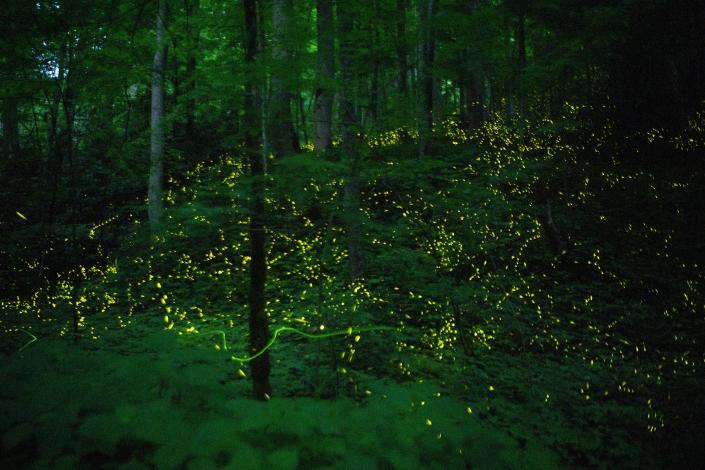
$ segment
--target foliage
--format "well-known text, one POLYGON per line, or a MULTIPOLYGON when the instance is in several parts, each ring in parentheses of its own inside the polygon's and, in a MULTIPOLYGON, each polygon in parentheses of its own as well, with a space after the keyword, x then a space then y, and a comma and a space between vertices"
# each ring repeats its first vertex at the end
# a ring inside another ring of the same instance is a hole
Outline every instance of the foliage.
MULTIPOLYGON (((148 165, 150 76, 155 2, 62 0, 11 3, 13 21, 2 21, 0 92, 2 134, 0 168, 0 325, 3 387, 0 393, 1 467, 312 468, 498 468, 691 468, 702 462, 705 332, 703 166, 705 92, 697 79, 703 51, 702 32, 689 26, 705 12, 698 2, 682 0, 680 10, 665 2, 564 0, 445 1, 438 4, 398 0, 354 1, 349 34, 354 47, 336 52, 350 66, 346 95, 353 103, 354 124, 335 117, 331 149, 311 149, 311 111, 317 95, 315 1, 293 1, 291 34, 282 39, 292 58, 284 65, 270 54, 276 27, 271 2, 259 2, 261 61, 245 69, 241 4, 219 0, 169 2, 164 224, 151 232, 144 220, 148 165), (264 352, 249 350, 251 174, 243 145, 245 102, 257 102, 266 118, 272 104, 272 78, 281 77, 291 92, 289 109, 301 151, 273 156, 264 125, 262 156, 267 166, 264 221, 267 240, 266 313, 270 326, 273 396, 266 404, 247 399, 250 378, 243 363, 264 352), (431 110, 421 109, 421 55, 431 52, 431 110), (258 78, 257 101, 245 96, 246 71, 258 78), (351 250, 365 260, 362 275, 350 275, 351 250), (433 123, 432 135, 424 136, 419 120, 427 110, 433 123)), ((340 96, 341 80, 327 84, 340 96)))

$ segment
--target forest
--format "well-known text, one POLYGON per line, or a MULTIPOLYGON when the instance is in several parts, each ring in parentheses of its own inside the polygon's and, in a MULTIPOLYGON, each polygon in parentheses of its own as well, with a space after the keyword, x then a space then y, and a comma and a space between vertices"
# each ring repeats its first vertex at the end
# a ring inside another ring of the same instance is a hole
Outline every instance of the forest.
POLYGON ((4 469, 601 469, 696 469, 705 462, 705 6, 701 0, 3 0, 0 15, 0 467, 4 469))

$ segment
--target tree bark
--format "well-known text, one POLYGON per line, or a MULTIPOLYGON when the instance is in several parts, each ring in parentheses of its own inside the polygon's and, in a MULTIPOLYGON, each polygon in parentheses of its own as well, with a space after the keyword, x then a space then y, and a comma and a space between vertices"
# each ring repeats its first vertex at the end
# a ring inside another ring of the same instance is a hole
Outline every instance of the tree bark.
POLYGON ((130 87, 126 87, 124 95, 125 101, 125 118, 123 126, 123 143, 127 143, 130 138, 130 129, 132 109, 132 98, 130 94, 130 87))
POLYGON ((53 92, 51 100, 47 94, 49 126, 48 144, 49 154, 46 167, 50 199, 48 206, 48 218, 47 216, 48 235, 50 239, 53 237, 53 227, 57 210, 57 203, 59 186, 63 175, 63 167, 64 155, 60 140, 59 117, 59 109, 63 95, 61 80, 63 79, 65 70, 64 60, 64 56, 60 54, 58 62, 58 72, 57 77, 54 83, 56 88, 53 92))
POLYGON ((396 48, 398 67, 397 88, 399 93, 405 98, 408 94, 408 57, 406 41, 406 18, 407 0, 397 0, 397 13, 396 36, 396 48))
POLYGON ((7 97, 3 103, 2 121, 3 133, 3 148, 5 156, 8 160, 14 159, 18 157, 20 150, 19 128, 18 121, 18 103, 16 98, 12 97, 7 97))
POLYGON ((156 51, 154 56, 152 72, 151 109, 150 126, 151 130, 150 145, 150 166, 148 190, 148 213, 150 228, 154 232, 161 222, 163 214, 163 204, 162 200, 164 137, 163 127, 164 109, 164 79, 167 50, 165 38, 165 28, 167 11, 166 0, 158 0, 158 9, 156 25, 156 51))
POLYGON ((272 18, 273 26, 272 49, 273 70, 272 75, 272 93, 269 110, 269 139, 272 151, 276 155, 280 156, 290 154, 300 150, 298 138, 294 126, 291 109, 292 94, 286 72, 291 65, 292 55, 290 43, 291 39, 291 24, 293 12, 292 0, 272 0, 272 18))
POLYGON ((341 143, 343 159, 347 167, 347 176, 344 187, 344 214, 348 233, 349 273, 352 280, 363 277, 364 265, 364 258, 361 247, 361 227, 362 219, 360 211, 359 182, 359 145, 358 138, 359 124, 353 100, 355 84, 355 80, 352 61, 354 47, 352 38, 354 13, 348 1, 338 3, 338 9, 340 48, 341 83, 340 100, 340 117, 342 130, 341 143))
POLYGON ((489 76, 485 74, 483 77, 483 121, 490 120, 494 112, 493 96, 492 91, 492 85, 489 76))
POLYGON ((198 47, 199 37, 199 31, 197 27, 193 25, 193 16, 197 13, 200 6, 199 0, 186 0, 186 9, 187 21, 189 32, 188 57, 186 65, 185 84, 187 88, 186 117, 186 137, 190 144, 193 145, 196 135, 196 78, 197 60, 196 55, 198 47))
POLYGON ((332 0, 316 0, 317 14, 317 40, 318 46, 316 70, 316 78, 317 86, 315 94, 315 100, 313 118, 313 130, 314 148, 316 152, 321 152, 326 150, 330 147, 332 139, 331 129, 332 123, 333 97, 332 85, 335 71, 333 20, 333 13, 332 0))
MULTIPOLYGON (((245 113, 243 122, 245 150, 249 160, 251 174, 250 215, 249 237, 250 241, 250 275, 249 298, 250 315, 249 319, 250 353, 255 354, 261 351, 269 340, 268 318, 265 309, 266 260, 265 241, 265 204, 264 200, 265 168, 265 158, 261 148, 261 122, 260 91, 255 71, 259 55, 257 10, 255 0, 243 0, 245 24, 245 46, 246 84, 244 106, 245 113)), ((266 350, 262 355, 251 361, 250 370, 253 381, 253 395, 256 400, 267 400, 272 393, 269 381, 270 365, 269 354, 266 350)))
MULTIPOLYGON (((369 125, 362 126, 363 129, 373 129, 377 126, 377 121, 380 111, 380 76, 381 60, 379 51, 377 46, 380 42, 380 26, 378 21, 372 21, 370 25, 372 29, 370 36, 370 43, 368 47, 372 53, 372 71, 370 80, 368 114, 369 120, 369 125)), ((379 4, 377 0, 372 0, 373 18, 378 19, 380 16, 379 4)))
POLYGON ((432 0, 418 2, 419 28, 419 50, 418 65, 419 83, 417 89, 418 98, 417 115, 419 156, 423 156, 427 153, 428 143, 431 137, 433 125, 433 97, 434 85, 432 71, 435 49, 435 43, 433 31, 431 24, 435 15, 437 2, 432 0))
POLYGON ((516 33, 517 39, 518 66, 517 87, 518 92, 519 112, 520 117, 524 118, 526 114, 526 100, 524 80, 524 74, 526 66, 526 50, 525 27, 525 19, 526 15, 523 9, 518 16, 516 33))
POLYGON ((64 54, 67 60, 66 75, 63 91, 61 95, 65 127, 64 133, 65 137, 65 154, 68 161, 70 182, 70 190, 71 196, 69 200, 69 211, 70 216, 69 220, 72 227, 72 243, 75 248, 76 242, 76 217, 79 206, 79 199, 76 175, 76 168, 74 160, 74 143, 75 105, 75 94, 73 86, 72 74, 73 70, 73 53, 71 45, 69 44, 64 47, 64 54))
MULTIPOLYGON (((268 105, 271 89, 271 81, 265 78, 257 89, 258 93, 258 100, 260 108, 260 114, 259 118, 261 131, 261 149, 262 155, 266 156, 271 153, 271 147, 269 139, 269 110, 268 105)), ((258 31, 256 35, 257 39, 257 52, 258 56, 264 57, 266 52, 265 21, 264 13, 265 9, 264 2, 270 0, 255 0, 255 9, 259 12, 257 20, 258 31)), ((267 161, 265 157, 264 161, 264 172, 267 173, 267 161)))

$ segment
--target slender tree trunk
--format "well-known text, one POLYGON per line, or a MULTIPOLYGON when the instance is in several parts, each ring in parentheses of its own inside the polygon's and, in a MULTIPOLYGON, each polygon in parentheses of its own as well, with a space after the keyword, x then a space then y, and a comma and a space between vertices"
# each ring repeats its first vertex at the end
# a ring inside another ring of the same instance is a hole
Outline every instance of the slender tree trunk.
POLYGON ((64 54, 67 61, 67 69, 64 87, 61 97, 64 119, 65 128, 64 132, 65 140, 64 148, 68 163, 69 173, 70 194, 68 211, 70 215, 69 219, 72 227, 72 243, 75 248, 76 242, 76 215, 79 208, 79 200, 74 157, 74 134, 75 112, 75 94, 72 81, 73 52, 71 46, 67 45, 64 49, 64 54))
POLYGON ((50 122, 48 140, 48 155, 43 178, 46 178, 49 195, 49 202, 46 216, 42 221, 42 234, 46 239, 46 247, 43 251, 41 257, 38 277, 40 282, 45 281, 50 290, 53 289, 53 281, 58 270, 55 263, 56 255, 54 248, 54 225, 59 203, 59 189, 62 179, 64 167, 64 154, 61 141, 61 134, 59 126, 59 114, 63 96, 62 81, 65 75, 65 54, 59 53, 58 58, 57 76, 53 82, 55 88, 51 94, 44 92, 48 106, 48 118, 50 122))
POLYGON ((194 144, 196 129, 195 119, 196 113, 196 74, 197 62, 196 55, 198 47, 199 37, 199 31, 193 23, 193 17, 198 11, 200 5, 198 0, 186 0, 186 9, 187 21, 189 32, 189 50, 186 68, 186 73, 185 80, 187 89, 186 116, 186 137, 191 146, 194 144))
POLYGON ((167 11, 166 0, 158 0, 158 9, 156 25, 156 51, 154 56, 152 72, 151 115, 150 126, 151 130, 150 151, 150 167, 148 191, 148 213, 150 227, 154 232, 162 220, 163 208, 162 198, 164 139, 163 125, 164 109, 164 79, 167 50, 165 38, 165 27, 167 11))
POLYGON ((18 157, 20 150, 19 128, 18 121, 18 103, 16 98, 12 97, 7 97, 3 103, 2 121, 3 133, 3 149, 6 159, 13 159, 18 157))
POLYGON ((132 109, 132 100, 130 94, 130 89, 128 86, 125 90, 125 104, 126 102, 125 120, 123 126, 123 143, 128 143, 130 136, 130 124, 132 109))
POLYGON ((419 156, 424 156, 427 152, 428 143, 431 137, 433 125, 433 106, 434 84, 432 71, 435 49, 435 44, 433 30, 431 26, 436 10, 436 0, 428 0, 418 2, 419 26, 419 49, 418 70, 419 76, 417 116, 417 121, 419 138, 419 156))
POLYGON ((469 105, 469 95, 465 78, 461 77, 458 84, 459 106, 458 112, 460 119, 461 126, 466 130, 470 128, 469 117, 468 113, 469 105))
POLYGON ((370 128, 374 129, 377 125, 377 120, 379 115, 380 101, 379 97, 380 93, 380 66, 379 61, 375 57, 370 85, 369 112, 370 128))
POLYGON ((432 83, 432 113, 433 125, 437 124, 442 123, 445 117, 445 97, 442 90, 441 83, 439 79, 433 76, 432 83))
POLYGON ((507 41, 506 46, 506 62, 511 73, 504 79, 504 94, 506 97, 506 109, 504 109, 509 116, 514 115, 516 108, 515 101, 515 94, 517 91, 517 76, 516 69, 517 65, 516 53, 516 49, 514 45, 516 31, 510 26, 507 31, 506 37, 507 41))
POLYGON ((318 46, 316 70, 316 80, 317 84, 313 116, 313 129, 314 149, 318 152, 327 150, 330 146, 332 139, 331 129, 332 123, 333 97, 332 85, 334 78, 334 44, 332 0, 316 0, 317 14, 317 38, 318 46))
MULTIPOLYGON (((265 292, 266 272, 264 183, 265 185, 265 158, 261 148, 261 124, 260 89, 255 71, 259 55, 257 10, 255 0, 243 0, 245 24, 245 50, 246 84, 244 108, 245 113, 243 125, 244 131, 245 148, 249 161, 251 173, 250 216, 249 236, 250 240, 250 277, 249 298, 250 314, 249 318, 250 352, 255 354, 261 351, 269 340, 268 320, 265 310, 265 292)), ((266 400, 272 393, 269 381, 270 363, 268 351, 250 362, 253 385, 253 395, 255 399, 266 400)))
MULTIPOLYGON (((170 107, 170 109, 178 109, 182 96, 180 66, 178 54, 179 48, 179 43, 176 38, 173 38, 171 44, 171 65, 172 69, 171 78, 171 91, 170 102, 165 105, 170 107)), ((178 125, 172 125, 171 130, 172 140, 176 141, 184 130, 178 125)), ((167 56, 167 68, 169 65, 169 59, 167 56)))
POLYGON ((273 26, 272 49, 273 68, 272 77, 272 96, 269 109, 269 137, 272 150, 275 155, 286 155, 300 150, 298 138, 294 126, 291 109, 292 95, 289 84, 291 80, 286 77, 288 69, 291 65, 292 55, 290 43, 292 37, 291 24, 293 12, 292 0, 272 0, 272 16, 273 26))
POLYGON ((526 50, 525 27, 525 19, 526 15, 523 10, 518 17, 516 34, 517 38, 518 68, 517 86, 518 92, 519 111, 520 117, 524 118, 526 114, 526 96, 525 91, 524 76, 526 65, 526 50))
POLYGON ((369 124, 361 128, 364 129, 377 128, 377 121, 380 110, 380 76, 381 60, 379 51, 377 46, 380 42, 380 28, 379 19, 380 17, 379 0, 372 0, 373 20, 370 25, 372 29, 370 36, 371 43, 369 44, 369 48, 372 53, 372 70, 369 87, 369 97, 368 114, 369 124))
POLYGON ((483 121, 486 121, 490 119, 494 111, 493 97, 492 90, 492 85, 490 81, 489 76, 485 74, 483 77, 483 121))
MULTIPOLYGON (((259 118, 261 131, 261 147, 262 155, 266 156, 271 153, 271 147, 269 137, 269 109, 268 105, 271 100, 271 84, 269 79, 265 79, 260 85, 258 89, 258 100, 261 114, 259 118)), ((258 31, 257 32, 257 53, 260 57, 264 57, 266 53, 265 20, 264 14, 265 8, 264 4, 266 0, 255 0, 255 7, 259 13, 257 20, 258 31)), ((267 161, 265 157, 264 162, 264 172, 267 173, 267 161)))
POLYGON ((359 144, 358 139, 359 123, 353 100, 355 84, 355 80, 352 61, 354 46, 352 41, 353 23, 354 12, 348 2, 343 1, 338 4, 338 11, 340 46, 341 87, 340 96, 340 117, 342 129, 342 154, 347 167, 347 176, 344 187, 344 216, 346 220, 348 235, 349 271, 351 279, 358 279, 363 276, 364 266, 364 258, 361 247, 362 219, 360 211, 359 164, 359 144))
MULTIPOLYGON (((74 155, 74 133, 75 111, 75 102, 74 91, 67 77, 65 88, 62 94, 62 103, 65 125, 65 153, 67 157, 70 170, 72 172, 74 163, 73 159, 74 155)), ((71 177, 73 181, 75 176, 72 173, 71 177)))
POLYGON ((196 60, 195 51, 191 50, 187 61, 186 70, 186 76, 188 91, 188 96, 186 104, 186 130, 187 138, 191 141, 194 139, 195 133, 196 97, 195 99, 196 83, 195 75, 196 71, 196 60))
MULTIPOLYGON (((79 196, 76 174, 76 167, 74 159, 74 133, 75 111, 75 98, 70 78, 72 66, 71 53, 71 48, 68 46, 68 70, 65 87, 62 96, 62 103, 64 114, 65 125, 66 145, 65 150, 68 162, 70 191, 70 197, 68 203, 69 222, 71 226, 71 243, 72 257, 71 262, 76 262, 79 258, 79 248, 77 239, 76 226, 78 222, 78 210, 80 209, 79 196)), ((73 339, 74 343, 78 343, 80 337, 79 330, 79 312, 76 303, 76 286, 80 283, 78 271, 71 274, 72 282, 71 294, 72 316, 73 339)))
POLYGON ((397 0, 396 48, 398 69, 397 86, 398 92, 405 98, 408 94, 408 57, 406 39, 406 18, 407 0, 397 0))
POLYGON ((367 123, 360 128, 364 129, 377 129, 377 121, 380 113, 381 63, 380 52, 378 46, 380 42, 380 28, 379 19, 380 17, 379 0, 372 0, 371 6, 373 17, 369 24, 370 27, 368 48, 371 53, 371 71, 369 81, 365 80, 364 82, 369 88, 367 104, 364 110, 367 123))
POLYGON ((53 237, 53 227, 57 210, 57 204, 58 192, 63 170, 63 163, 64 155, 60 144, 59 127, 59 109, 62 93, 61 86, 58 82, 63 75, 63 61, 60 61, 59 70, 59 78, 57 78, 56 89, 50 102, 49 111, 49 119, 50 123, 48 141, 49 154, 47 164, 47 175, 50 196, 50 200, 48 205, 47 232, 50 239, 53 237))
POLYGON ((298 112, 298 124, 303 142, 308 143, 309 139, 308 131, 306 123, 306 109, 303 96, 300 90, 296 94, 296 100, 298 112))

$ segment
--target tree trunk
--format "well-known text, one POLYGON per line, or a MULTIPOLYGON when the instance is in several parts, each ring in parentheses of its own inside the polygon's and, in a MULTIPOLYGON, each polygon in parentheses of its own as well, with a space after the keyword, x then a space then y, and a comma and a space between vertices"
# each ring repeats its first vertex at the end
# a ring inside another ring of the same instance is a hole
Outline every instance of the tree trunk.
POLYGON ((19 128, 18 121, 18 103, 16 98, 12 97, 7 97, 3 103, 2 121, 3 135, 3 149, 5 156, 8 160, 13 159, 18 157, 20 150, 19 128))
MULTIPOLYGON (((245 151, 248 157, 251 171, 250 218, 249 236, 250 240, 250 276, 249 299, 250 314, 249 319, 250 353, 255 354, 261 351, 269 340, 268 320, 265 309, 266 262, 264 210, 265 157, 261 149, 261 121, 260 92, 255 70, 259 56, 257 10, 255 0, 243 0, 245 24, 245 50, 246 84, 244 104, 244 135, 245 151)), ((267 400, 271 394, 271 386, 269 382, 270 364, 269 355, 267 351, 250 362, 254 399, 267 400)))
POLYGON ((296 94, 296 102, 298 117, 298 124, 301 136, 303 138, 303 142, 308 143, 309 139, 306 121, 307 120, 306 113, 307 110, 305 106, 303 95, 299 89, 296 94))
POLYGON ((317 87, 315 93, 315 101, 313 117, 313 130, 314 148, 316 152, 326 151, 330 147, 332 139, 331 129, 332 123, 333 97, 332 85, 334 78, 334 44, 332 0, 316 0, 317 14, 317 38, 318 46, 316 70, 316 77, 317 87))
MULTIPOLYGON (((261 131, 261 151, 263 156, 265 156, 264 163, 264 172, 267 173, 267 163, 266 156, 271 153, 271 149, 269 137, 269 111, 268 104, 270 100, 271 84, 270 80, 264 79, 257 89, 258 93, 258 100, 260 108, 260 114, 259 118, 261 131)), ((264 13, 265 9, 264 3, 269 0, 255 0, 255 9, 259 12, 257 20, 258 31, 256 35, 257 39, 256 49, 259 56, 264 57, 266 52, 265 21, 264 13)))
MULTIPOLYGON (((170 77, 171 79, 171 90, 170 101, 164 105, 174 110, 179 109, 182 94, 181 85, 180 64, 178 54, 179 48, 179 44, 176 38, 173 38, 171 45, 171 62, 172 72, 170 77)), ((182 129, 178 124, 171 126, 171 131, 172 141, 178 141, 180 138, 182 133, 182 129)), ((169 61, 167 57, 167 68, 169 65, 169 61)))
POLYGON ((79 199, 76 175, 76 168, 74 160, 74 140, 75 108, 75 94, 71 77, 73 65, 73 52, 71 46, 67 45, 64 49, 64 54, 67 61, 67 69, 64 87, 61 97, 65 127, 64 133, 65 137, 65 154, 68 161, 70 184, 70 190, 71 196, 68 202, 69 221, 72 227, 72 245, 76 248, 76 215, 79 208, 79 199))
POLYGON ((438 78, 434 77, 432 80, 432 116, 434 125, 442 123, 445 118, 445 96, 443 95, 443 91, 441 87, 441 82, 438 78))
POLYGON ((355 82, 352 60, 354 46, 352 41, 353 19, 355 13, 350 6, 349 2, 339 2, 338 7, 340 50, 341 84, 340 99, 340 117, 342 129, 342 155, 347 168, 347 176, 344 188, 344 216, 346 220, 348 235, 349 271, 351 279, 358 279, 362 277, 364 269, 364 258, 361 247, 361 227, 362 219, 360 211, 359 189, 359 145, 358 138, 359 124, 353 101, 355 82))
POLYGON ((397 88, 399 93, 405 98, 408 94, 408 59, 406 41, 406 18, 407 0, 397 0, 397 13, 396 36, 396 48, 398 68, 397 88))
POLYGON ((522 119, 526 116, 526 100, 524 78, 524 74, 526 66, 526 53, 525 30, 525 13, 523 10, 518 17, 516 34, 517 38, 518 68, 517 84, 519 108, 519 114, 522 119))
MULTIPOLYGON (((80 257, 77 239, 76 227, 79 221, 78 212, 81 207, 76 175, 77 170, 74 159, 74 137, 75 109, 75 97, 71 82, 72 62, 72 54, 71 47, 67 45, 68 72, 66 76, 65 86, 62 95, 62 104, 64 113, 66 144, 65 150, 68 162, 70 191, 71 196, 68 200, 68 206, 69 222, 71 226, 71 235, 70 250, 72 264, 78 262, 80 257)), ((77 344, 79 340, 79 319, 80 315, 76 303, 76 287, 80 281, 78 272, 74 272, 70 275, 72 279, 71 297, 73 340, 77 344)))
POLYGON ((371 53, 372 69, 369 86, 369 104, 367 108, 367 115, 369 123, 362 126, 362 129, 371 129, 376 130, 377 126, 377 122, 380 112, 381 64, 382 60, 378 46, 381 40, 379 19, 381 16, 378 0, 372 0, 372 10, 374 20, 369 23, 372 29, 369 35, 370 42, 368 46, 371 53))
POLYGON ((431 138, 433 123, 433 100, 434 82, 431 68, 434 60, 435 44, 433 31, 431 25, 436 9, 436 0, 429 0, 418 2, 419 28, 419 49, 418 68, 419 80, 417 93, 418 97, 417 116, 419 157, 427 153, 428 142, 431 138))
POLYGON ((186 0, 186 9, 187 21, 189 32, 188 57, 186 65, 185 84, 187 88, 186 117, 186 137, 191 147, 195 144, 196 132, 195 116, 196 112, 196 73, 197 63, 196 54, 198 49, 199 35, 199 30, 193 24, 193 16, 198 12, 199 6, 199 0, 186 0))
POLYGON ((163 211, 162 194, 163 172, 164 136, 163 129, 164 107, 164 78, 167 50, 165 38, 165 27, 167 11, 166 0, 158 0, 158 9, 156 27, 157 42, 152 71, 151 112, 150 126, 151 130, 150 151, 150 167, 148 191, 148 212, 150 228, 154 232, 161 222, 163 211))
POLYGON ((494 112, 493 97, 492 90, 492 86, 488 75, 484 74, 483 79, 483 121, 489 120, 494 112))
POLYGON ((51 99, 47 95, 47 100, 49 104, 48 116, 50 124, 49 128, 48 143, 49 154, 46 167, 50 199, 48 206, 47 226, 48 228, 47 233, 50 239, 53 237, 53 227, 57 210, 58 196, 58 192, 63 172, 63 167, 64 155, 60 140, 59 123, 59 108, 61 103, 62 91, 60 81, 64 75, 64 61, 60 56, 58 70, 59 72, 55 84, 56 88, 51 99))
POLYGON ((125 118, 123 126, 123 143, 128 143, 130 136, 130 129, 132 109, 132 99, 130 93, 130 87, 125 87, 125 101, 126 107, 125 114, 125 118))
POLYGON ((293 12, 292 0, 272 0, 272 20, 273 24, 272 53, 273 68, 272 75, 272 93, 269 110, 269 138, 272 151, 275 155, 286 155, 300 150, 298 138, 294 127, 291 109, 292 94, 289 85, 291 80, 287 79, 286 72, 291 65, 292 55, 290 43, 292 37, 291 24, 293 12))

